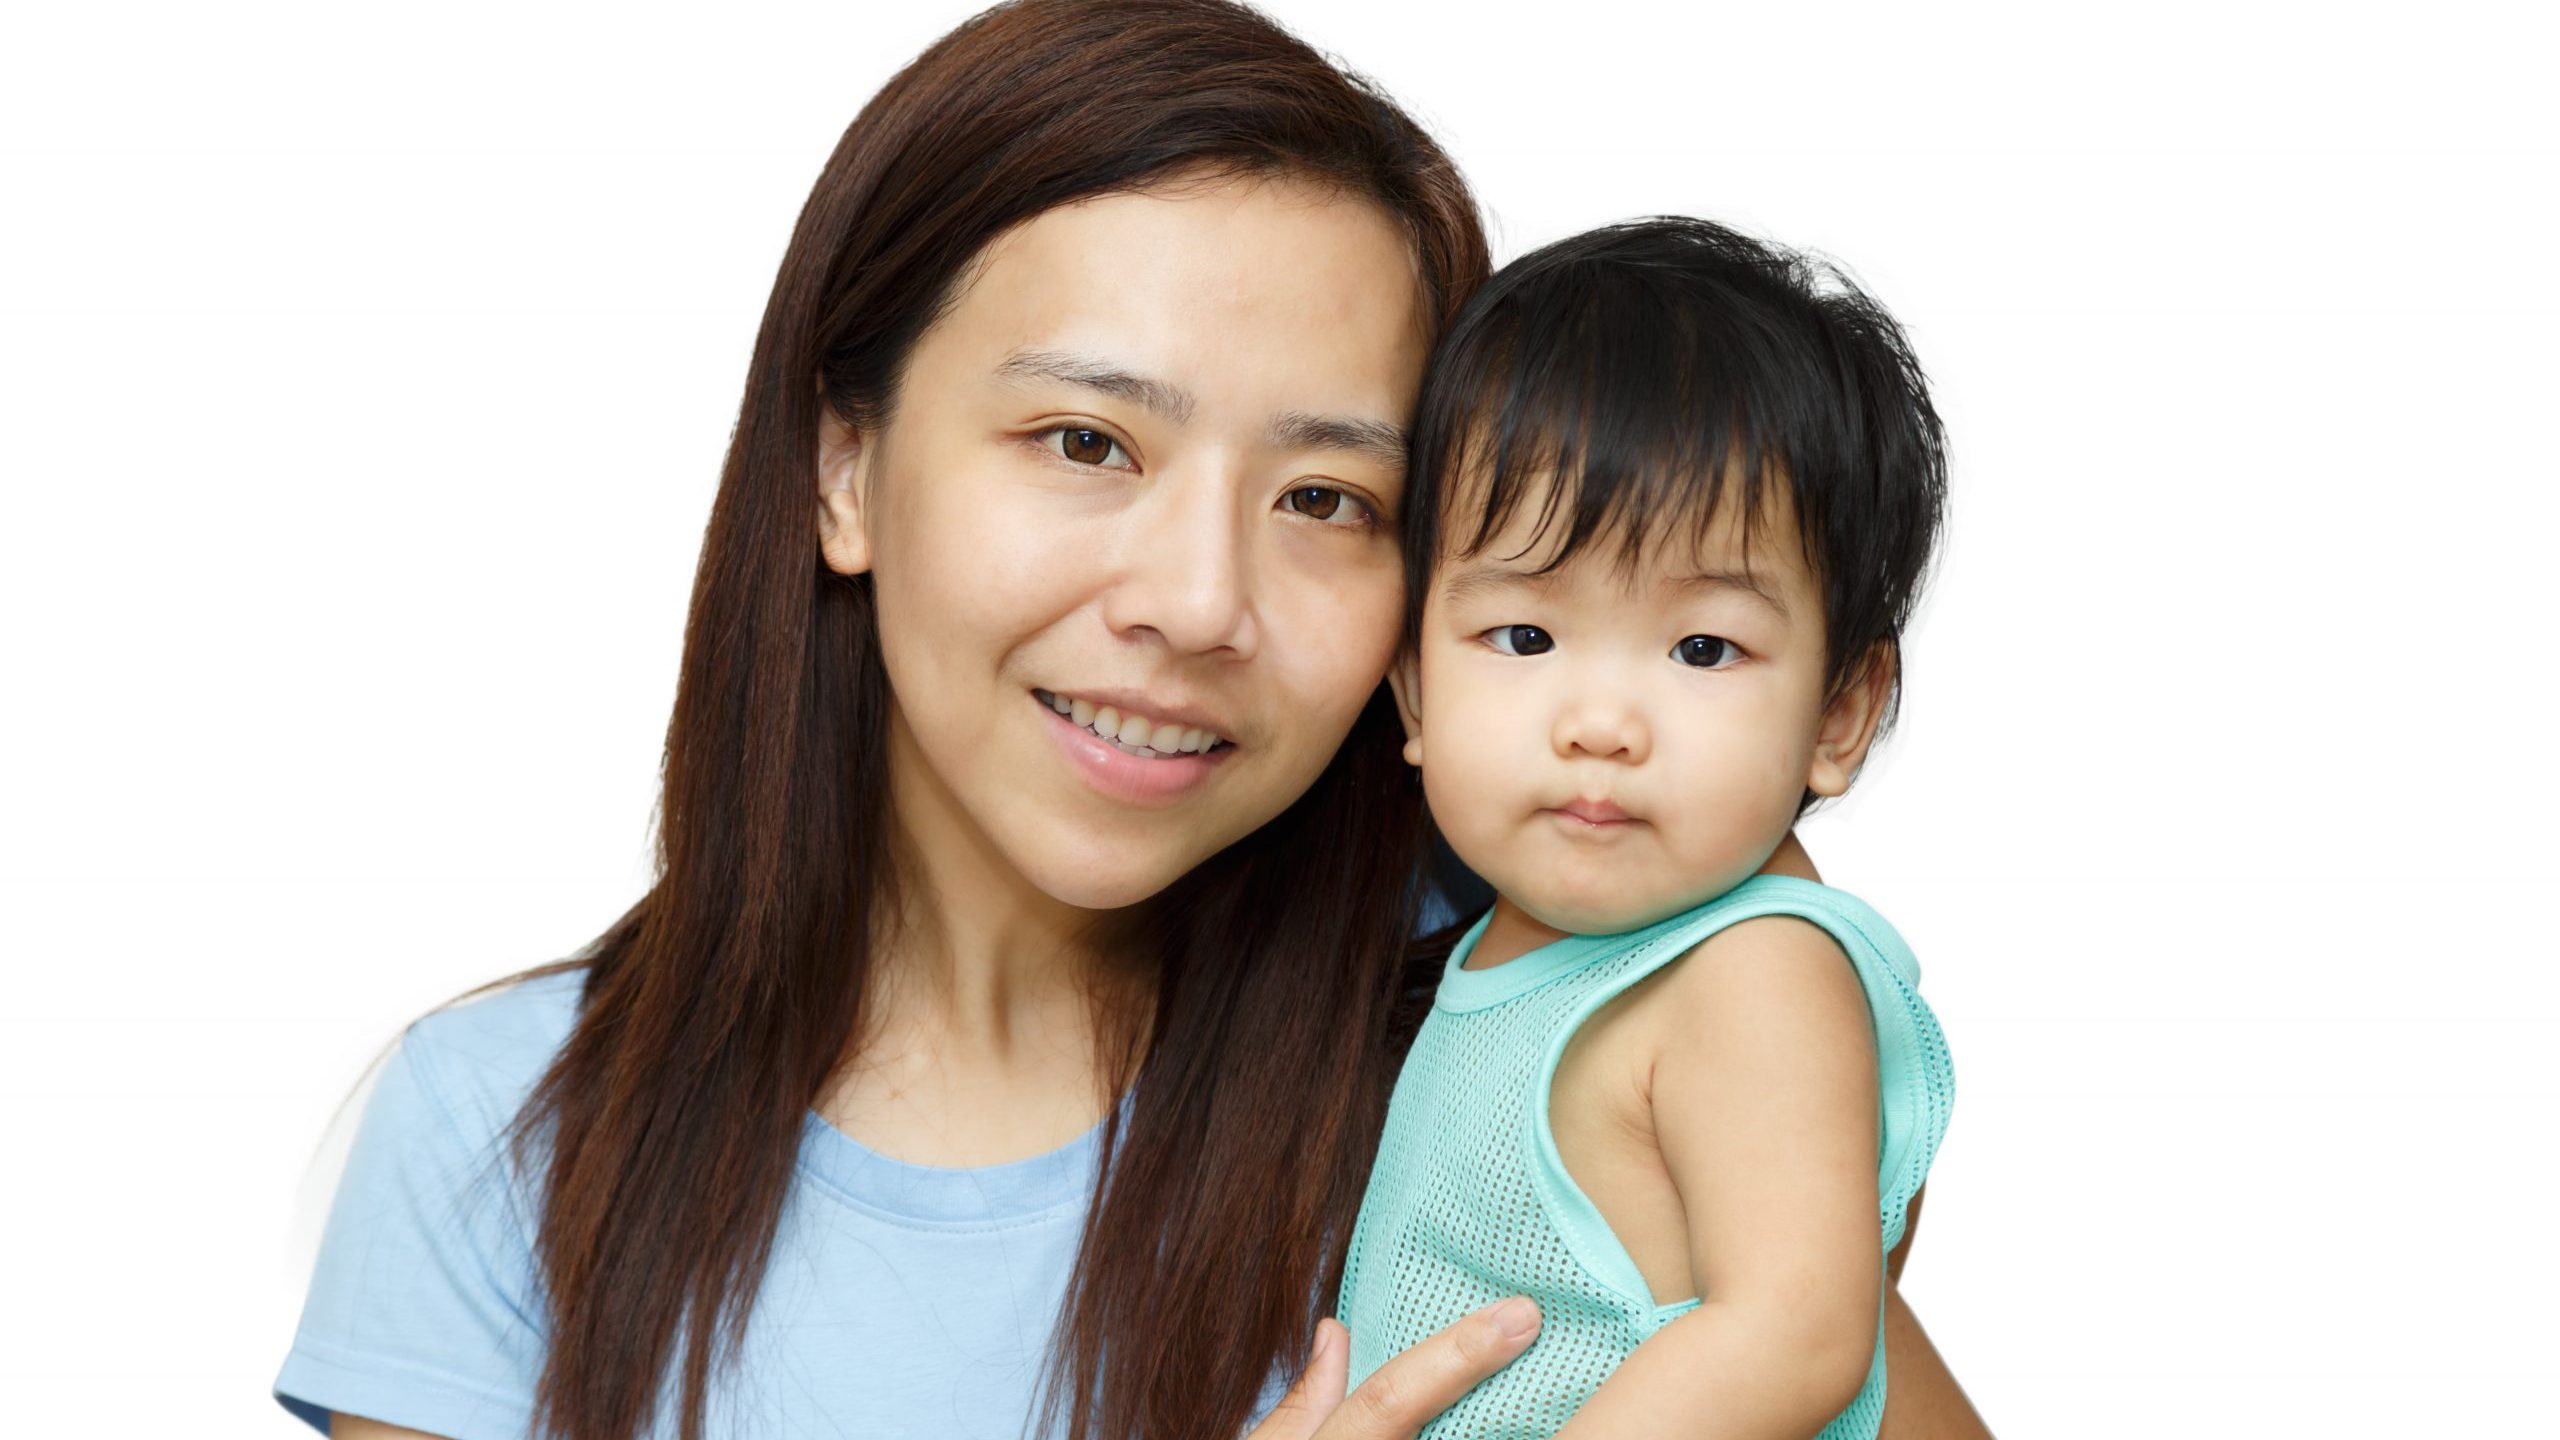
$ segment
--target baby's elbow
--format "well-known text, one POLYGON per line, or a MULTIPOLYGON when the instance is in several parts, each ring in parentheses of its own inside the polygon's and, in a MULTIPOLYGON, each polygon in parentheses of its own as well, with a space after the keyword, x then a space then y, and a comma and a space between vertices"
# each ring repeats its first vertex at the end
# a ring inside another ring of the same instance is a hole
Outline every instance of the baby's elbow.
POLYGON ((1735 1332, 1754 1337, 1755 1373, 1760 1376, 1768 1414, 1788 1431, 1812 1435, 1849 1408, 1863 1390, 1876 1356, 1878 1314, 1871 1312, 1862 1319, 1842 1302, 1811 1303, 1800 1295, 1791 1301, 1750 1304, 1727 1302, 1735 1332))
POLYGON ((1849 1407, 1863 1390, 1876 1357, 1877 1335, 1875 1316, 1868 1316, 1863 1323, 1848 1315, 1826 1315, 1820 1323, 1803 1325, 1796 1338, 1802 1401, 1807 1412, 1815 1417, 1817 1424, 1825 1423, 1849 1407))
POLYGON ((1822 1424, 1849 1408, 1866 1385, 1875 1357, 1876 1336, 1872 1329, 1861 1332, 1827 1326, 1821 1335, 1809 1338, 1803 1371, 1807 1407, 1822 1424))
POLYGON ((1812 1434, 1849 1407, 1863 1389, 1875 1359, 1880 1311, 1846 1293, 1807 1286, 1782 1299, 1775 1295, 1758 1297, 1760 1303, 1734 1306, 1736 1322, 1742 1333, 1757 1335, 1766 1375, 1778 1385, 1771 1398, 1790 1422, 1803 1421, 1804 1433, 1812 1434))

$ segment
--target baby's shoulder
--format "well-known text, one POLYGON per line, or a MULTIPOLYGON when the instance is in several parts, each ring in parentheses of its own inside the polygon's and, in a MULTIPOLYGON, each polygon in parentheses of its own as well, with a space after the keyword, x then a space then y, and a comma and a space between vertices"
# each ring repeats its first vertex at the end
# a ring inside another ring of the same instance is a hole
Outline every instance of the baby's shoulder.
POLYGON ((1795 914, 1769 913, 1736 921, 1695 941, 1627 997, 1620 1052, 1640 1073, 1645 1133, 1666 1157, 1679 1136, 1698 1137, 1701 1125, 1724 1126, 1738 1110, 1768 1114, 1775 1105, 1805 1122, 1816 1113, 1802 1104, 1807 1096, 1873 1095, 1876 1062, 1867 992, 1843 944, 1821 925, 1795 914))
POLYGON ((1799 915, 1773 912, 1731 922, 1624 979, 1575 1028, 1560 1055, 1559 1082, 1640 1103, 1651 1074, 1663 1060, 1764 1027, 1781 1014, 1817 1028, 1864 1028, 1866 999, 1840 943, 1820 925, 1799 915))
POLYGON ((1675 1021, 1767 1006, 1810 1007, 1809 1013, 1835 1012, 1843 1021, 1918 990, 1918 961, 1891 923, 1857 896, 1818 881, 1780 874, 1757 875, 1669 927, 1662 939, 1672 954, 1656 958, 1645 1006, 1650 1012, 1675 1021))
POLYGON ((1632 1010, 1661 1026, 1660 1038, 1669 1043, 1695 1043, 1698 1025, 1746 1017, 1770 1007, 1832 1007, 1846 1001, 1863 1020, 1865 999, 1845 946, 1813 918, 1793 913, 1767 913, 1731 922, 1687 946, 1631 992, 1632 1010))

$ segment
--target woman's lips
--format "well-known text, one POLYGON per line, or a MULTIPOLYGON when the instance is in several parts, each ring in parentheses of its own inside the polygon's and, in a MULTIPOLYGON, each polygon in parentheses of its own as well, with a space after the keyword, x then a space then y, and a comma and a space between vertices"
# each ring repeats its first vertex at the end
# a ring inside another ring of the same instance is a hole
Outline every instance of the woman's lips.
POLYGON ((1104 740, 1116 740, 1124 749, 1147 756, 1207 752, 1231 743, 1221 732, 1224 723, 1207 718, 1203 712, 1165 706, 1125 690, 1069 695, 1034 687, 1033 697, 1080 726, 1097 732, 1104 740))
POLYGON ((1105 740, 1035 695, 1030 697, 1042 724, 1073 770, 1093 789, 1113 799, 1139 805, 1172 804, 1203 783, 1237 751, 1232 743, 1205 752, 1144 756, 1115 741, 1105 740))

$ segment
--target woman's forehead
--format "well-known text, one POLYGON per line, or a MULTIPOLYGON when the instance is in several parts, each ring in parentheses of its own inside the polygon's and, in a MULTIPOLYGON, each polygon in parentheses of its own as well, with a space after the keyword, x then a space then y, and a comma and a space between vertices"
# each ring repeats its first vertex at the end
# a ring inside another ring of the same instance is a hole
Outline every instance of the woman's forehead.
POLYGON ((1281 175, 1106 195, 1053 208, 1000 235, 968 268, 964 285, 919 343, 960 374, 995 383, 1022 378, 1025 357, 1073 357, 1073 364, 1147 379, 1170 410, 1303 408, 1322 415, 1360 408, 1370 419, 1402 425, 1427 352, 1426 303, 1408 239, 1383 208, 1333 187, 1281 175))

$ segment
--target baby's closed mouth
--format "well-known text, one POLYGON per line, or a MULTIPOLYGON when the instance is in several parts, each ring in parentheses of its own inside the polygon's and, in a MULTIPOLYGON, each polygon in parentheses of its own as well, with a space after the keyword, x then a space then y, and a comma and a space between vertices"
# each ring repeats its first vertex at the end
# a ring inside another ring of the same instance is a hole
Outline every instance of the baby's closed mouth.
POLYGON ((1628 825, 1643 822, 1622 807, 1610 801, 1578 798, 1562 806, 1549 807, 1549 813, 1560 815, 1593 827, 1628 825))

